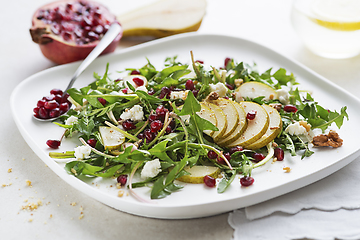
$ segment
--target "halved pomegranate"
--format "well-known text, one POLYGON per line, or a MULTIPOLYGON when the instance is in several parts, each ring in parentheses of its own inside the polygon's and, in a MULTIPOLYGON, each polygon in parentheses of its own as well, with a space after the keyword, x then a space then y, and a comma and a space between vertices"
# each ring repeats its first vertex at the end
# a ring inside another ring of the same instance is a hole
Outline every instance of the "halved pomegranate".
MULTIPOLYGON (((32 21, 32 27, 30 33, 33 41, 39 44, 41 50, 44 56, 50 60, 58 64, 62 64, 76 61, 84 59, 98 43, 99 41, 107 31, 109 27, 112 23, 117 21, 115 16, 104 6, 97 2, 81 0, 62 0, 42 6, 34 13, 32 21)), ((120 33, 108 47, 104 50, 102 54, 113 52, 116 48, 123 33, 120 33)))

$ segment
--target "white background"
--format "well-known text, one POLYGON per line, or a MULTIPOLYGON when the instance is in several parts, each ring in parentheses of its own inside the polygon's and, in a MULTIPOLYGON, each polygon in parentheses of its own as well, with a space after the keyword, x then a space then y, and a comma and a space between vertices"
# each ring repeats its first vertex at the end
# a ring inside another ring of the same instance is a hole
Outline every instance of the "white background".
MULTIPOLYGON (((0 10, 1 21, 0 54, 1 93, 0 148, 0 235, 2 239, 117 239, 231 239, 234 230, 228 225, 228 213, 206 218, 187 220, 157 220, 130 215, 110 208, 84 195, 65 183, 50 170, 32 151, 21 137, 12 119, 9 104, 10 94, 17 84, 29 76, 55 65, 43 57, 37 45, 31 41, 29 31, 33 12, 40 6, 48 2, 44 0, 20 0, 7 2, 0 10), (20 210, 22 206, 40 200, 44 204, 35 211, 20 210), (26 180, 32 181, 32 187, 26 186, 26 180), (77 203, 73 207, 70 203, 77 203), (7 171, 11 168, 12 172, 7 171)), ((221 1, 209 0, 206 16, 198 33, 214 33, 238 36, 256 41, 300 62, 359 97, 360 56, 343 60, 324 59, 313 54, 304 47, 293 30, 290 21, 291 0, 255 0, 251 1, 239 0, 225 0, 221 1)), ((130 1, 121 0, 113 1, 101 1, 117 15, 133 9, 149 1, 134 0, 130 1)), ((117 51, 137 43, 139 41, 122 41, 117 51)), ((282 224, 270 222, 266 224, 282 224)))

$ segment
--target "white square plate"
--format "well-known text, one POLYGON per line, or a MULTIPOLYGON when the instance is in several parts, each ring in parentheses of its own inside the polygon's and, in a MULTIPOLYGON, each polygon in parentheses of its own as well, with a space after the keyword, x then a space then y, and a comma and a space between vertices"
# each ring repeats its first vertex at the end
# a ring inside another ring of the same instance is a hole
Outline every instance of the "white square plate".
MULTIPOLYGON (((32 112, 38 99, 49 94, 50 89, 57 88, 65 89, 79 63, 75 63, 54 67, 38 73, 24 80, 13 92, 11 98, 11 106, 14 119, 20 132, 33 151, 62 179, 75 188, 101 202, 116 209, 133 214, 147 217, 176 219, 201 217, 213 215, 252 205, 278 196, 305 186, 325 177, 348 164, 360 154, 359 150, 360 146, 353 136, 359 136, 360 108, 359 100, 339 87, 298 63, 283 56, 259 44, 240 38, 218 35, 202 35, 192 33, 175 36, 154 41, 126 49, 118 53, 106 55, 98 58, 80 77, 73 87, 84 87, 94 80, 93 73, 104 74, 106 63, 110 63, 109 71, 115 80, 117 72, 129 68, 139 68, 147 63, 146 57, 158 68, 162 67, 166 57, 178 56, 178 61, 190 63, 190 51, 194 51, 195 59, 202 60, 208 65, 219 67, 223 66, 224 58, 229 57, 233 58, 238 62, 257 63, 260 73, 272 67, 275 71, 280 67, 285 68, 289 73, 293 72, 302 89, 311 90, 316 101, 326 108, 339 111, 341 107, 346 106, 350 118, 338 132, 344 141, 344 145, 337 149, 328 148, 314 149, 315 155, 302 160, 298 157, 286 156, 285 160, 281 162, 269 163, 253 171, 254 184, 247 188, 241 187, 237 178, 225 193, 217 194, 216 188, 210 189, 201 184, 188 184, 181 190, 172 194, 164 199, 154 200, 150 203, 140 202, 131 196, 118 197, 114 179, 89 178, 82 181, 66 172, 63 163, 57 163, 49 157, 50 150, 45 143, 47 139, 60 139, 63 129, 50 122, 39 122, 33 119, 32 112), (291 167, 291 173, 285 173, 282 167, 291 167)), ((63 141, 58 151, 72 150, 76 146, 81 144, 76 139, 70 140, 63 141)), ((142 198, 149 199, 150 191, 148 187, 134 189, 142 198)))

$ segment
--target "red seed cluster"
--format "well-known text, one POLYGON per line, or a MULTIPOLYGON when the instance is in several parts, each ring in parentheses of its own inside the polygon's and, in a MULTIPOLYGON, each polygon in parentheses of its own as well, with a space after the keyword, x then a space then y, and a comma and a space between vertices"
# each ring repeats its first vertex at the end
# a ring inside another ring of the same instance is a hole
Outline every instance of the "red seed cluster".
POLYGON ((48 119, 57 117, 65 113, 70 109, 71 105, 71 103, 67 100, 69 95, 67 94, 66 93, 63 97, 63 91, 59 89, 53 89, 50 91, 50 95, 46 96, 45 95, 42 99, 38 100, 37 105, 33 110, 34 114, 35 117, 41 119, 48 119))

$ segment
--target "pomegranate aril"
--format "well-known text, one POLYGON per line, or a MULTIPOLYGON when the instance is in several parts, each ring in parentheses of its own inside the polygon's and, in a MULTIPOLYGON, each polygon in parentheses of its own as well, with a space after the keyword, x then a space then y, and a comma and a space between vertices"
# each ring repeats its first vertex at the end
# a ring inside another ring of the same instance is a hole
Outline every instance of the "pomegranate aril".
POLYGON ((200 60, 196 60, 195 62, 202 64, 204 64, 204 61, 200 60))
POLYGON ((121 187, 122 186, 126 185, 127 181, 127 175, 121 175, 117 177, 117 182, 120 183, 121 187))
POLYGON ((128 92, 128 88, 125 88, 121 90, 124 94, 127 94, 128 92))
POLYGON ((170 133, 173 132, 172 128, 169 126, 167 126, 165 130, 168 135, 170 133))
POLYGON ((132 75, 140 75, 140 72, 136 70, 134 70, 129 74, 132 75))
POLYGON ((196 96, 197 98, 197 96, 199 92, 199 90, 193 90, 192 92, 195 98, 196 96))
POLYGON ((139 78, 136 78, 136 77, 132 79, 134 83, 138 86, 143 86, 144 84, 144 80, 139 78))
POLYGON ((55 95, 52 94, 48 96, 45 96, 41 99, 47 101, 51 101, 55 99, 55 95))
POLYGON ((51 110, 59 107, 59 103, 54 100, 46 102, 45 101, 44 108, 45 108, 49 110, 51 110))
POLYGON ((208 175, 207 174, 204 178, 204 184, 207 186, 213 188, 211 187, 215 187, 216 183, 216 182, 215 178, 212 177, 208 175))
POLYGON ((149 95, 154 95, 155 93, 154 89, 150 89, 148 92, 149 95))
POLYGON ((90 139, 88 139, 87 142, 91 147, 95 148, 97 141, 96 139, 92 138, 90 139))
POLYGON ((171 91, 170 88, 166 87, 163 87, 160 92, 159 97, 161 99, 165 98, 169 98, 170 96, 171 91))
POLYGON ((245 187, 248 186, 252 185, 254 182, 254 178, 250 177, 251 176, 248 176, 240 178, 240 184, 245 187))
POLYGON ((153 120, 155 121, 151 122, 150 126, 151 132, 155 133, 159 131, 160 131, 163 126, 163 123, 159 120, 153 120))
POLYGON ((290 105, 286 105, 285 107, 284 105, 284 111, 287 112, 291 112, 295 113, 299 110, 295 107, 297 106, 290 105))
POLYGON ((144 139, 145 136, 144 133, 140 133, 136 136, 140 139, 144 139))
POLYGON ((60 116, 61 113, 59 108, 56 108, 49 111, 49 116, 50 118, 54 118, 60 116))
POLYGON ((209 152, 208 150, 207 157, 210 159, 216 159, 218 155, 217 154, 215 151, 211 150, 209 152))
POLYGON ((56 23, 51 25, 51 30, 55 35, 59 35, 61 32, 61 27, 57 24, 56 23))
POLYGON ((229 152, 230 154, 231 155, 236 152, 241 151, 243 151, 243 147, 239 146, 234 147, 230 148, 229 152))
POLYGON ((134 129, 136 129, 136 127, 135 123, 130 120, 125 120, 122 124, 123 128, 127 131, 134 129))
POLYGON ((264 154, 260 153, 253 153, 253 155, 252 156, 255 162, 258 162, 264 159, 265 158, 264 154))
POLYGON ((98 34, 102 34, 104 30, 103 26, 99 25, 94 28, 93 29, 94 32, 98 34))
POLYGON ((274 155, 277 159, 277 161, 283 161, 284 159, 284 150, 281 148, 275 148, 274 151, 274 155))
POLYGON ((66 103, 61 103, 59 106, 60 112, 63 113, 67 112, 70 108, 68 103, 64 102, 66 103))
POLYGON ((247 119, 250 120, 254 120, 256 116, 257 111, 253 110, 252 110, 248 112, 246 116, 247 119))
POLYGON ((232 59, 227 57, 226 59, 225 57, 224 64, 225 69, 230 61, 231 62, 232 59))
POLYGON ((37 107, 44 107, 46 101, 44 100, 39 100, 37 103, 37 107))
POLYGON ((152 122, 153 121, 158 120, 158 118, 156 114, 150 114, 149 117, 149 121, 152 122))
POLYGON ((103 98, 98 98, 98 100, 104 107, 107 101, 103 98))
POLYGON ((39 113, 40 118, 45 119, 49 118, 49 115, 48 110, 43 107, 40 107, 39 110, 38 115, 39 113))
POLYGON ((53 149, 57 149, 60 145, 61 142, 58 140, 47 140, 46 143, 49 147, 53 149))
POLYGON ((153 133, 152 133, 150 129, 146 129, 144 132, 145 138, 147 143, 151 142, 154 138, 155 137, 153 133))
POLYGON ((190 90, 190 91, 194 90, 194 86, 195 86, 193 81, 190 79, 186 81, 185 86, 186 90, 190 90))
POLYGON ((228 83, 225 84, 228 89, 233 90, 234 88, 234 86, 228 83))
POLYGON ((60 89, 55 89, 57 88, 53 89, 50 91, 50 94, 55 95, 63 95, 63 91, 60 89))
POLYGON ((168 109, 166 109, 163 105, 161 105, 157 107, 155 111, 157 115, 159 120, 164 121, 167 111, 168 113, 168 109))
POLYGON ((37 116, 39 114, 39 110, 40 108, 39 107, 35 107, 33 110, 33 111, 37 116))
MULTIPOLYGON (((217 162, 220 164, 226 164, 226 162, 224 158, 219 155, 218 157, 217 155, 217 162)), ((223 154, 227 161, 228 159, 228 162, 231 158, 230 153, 223 153, 223 154)))

